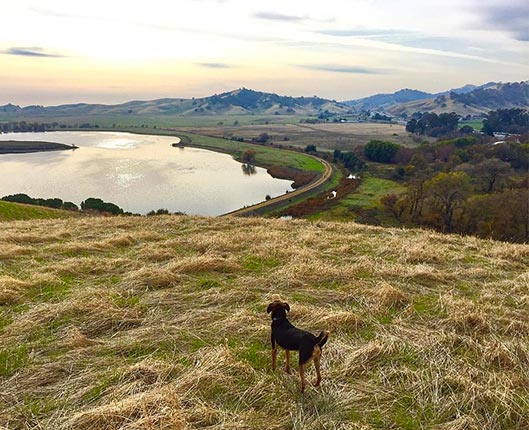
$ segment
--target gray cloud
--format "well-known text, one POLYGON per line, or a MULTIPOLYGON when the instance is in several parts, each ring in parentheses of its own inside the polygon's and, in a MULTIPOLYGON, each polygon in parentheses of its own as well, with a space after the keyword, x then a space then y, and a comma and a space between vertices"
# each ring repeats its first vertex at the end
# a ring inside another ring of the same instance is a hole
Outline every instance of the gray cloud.
POLYGON ((282 14, 274 12, 268 12, 263 11, 259 12, 256 12, 254 15, 255 18, 267 20, 280 21, 293 22, 302 21, 306 19, 305 17, 290 15, 282 14))
POLYGON ((357 74, 368 74, 372 75, 385 74, 390 72, 385 69, 381 69, 361 67, 355 66, 331 65, 297 65, 300 67, 307 69, 338 73, 357 74))
POLYGON ((490 28, 510 33, 516 40, 529 42, 529 3, 525 0, 515 0, 508 2, 502 2, 494 3, 489 1, 479 5, 477 9, 482 21, 481 28, 490 28))
POLYGON ((62 58, 66 56, 53 53, 47 52, 42 48, 38 47, 12 47, 2 52, 5 54, 16 56, 34 57, 57 58, 62 58))
POLYGON ((203 63, 195 63, 198 65, 205 68, 216 69, 224 69, 233 68, 234 66, 230 64, 222 63, 211 63, 205 62, 203 63))

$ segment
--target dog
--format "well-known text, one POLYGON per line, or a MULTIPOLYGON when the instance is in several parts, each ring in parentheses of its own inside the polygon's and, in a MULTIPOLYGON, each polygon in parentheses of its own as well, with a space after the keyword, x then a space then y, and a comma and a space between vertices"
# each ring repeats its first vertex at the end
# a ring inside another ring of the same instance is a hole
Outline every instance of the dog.
POLYGON ((268 304, 267 313, 271 313, 272 322, 271 327, 272 363, 272 368, 275 372, 278 346, 285 350, 286 354, 286 372, 291 374, 290 363, 290 351, 299 351, 299 371, 301 383, 301 392, 304 392, 306 385, 304 373, 307 365, 313 360, 316 370, 317 377, 313 386, 317 386, 321 383, 320 364, 320 360, 322 348, 326 343, 329 337, 329 331, 323 331, 316 337, 312 333, 296 328, 287 318, 287 314, 290 310, 289 304, 278 300, 268 304))

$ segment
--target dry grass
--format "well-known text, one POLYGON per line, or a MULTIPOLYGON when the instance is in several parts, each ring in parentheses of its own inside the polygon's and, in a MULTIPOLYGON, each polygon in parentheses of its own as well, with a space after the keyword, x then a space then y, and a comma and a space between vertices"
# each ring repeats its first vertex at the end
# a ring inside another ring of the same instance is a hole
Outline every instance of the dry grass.
POLYGON ((414 145, 413 137, 405 129, 404 125, 392 124, 360 123, 327 123, 323 124, 280 124, 232 126, 191 128, 189 130, 200 135, 206 135, 225 138, 240 137, 250 140, 265 132, 269 134, 275 144, 291 145, 303 148, 309 144, 314 144, 320 149, 331 150, 335 149, 350 150, 359 145, 364 145, 373 139, 386 140, 405 145, 414 145))
POLYGON ((384 229, 356 224, 225 218, 219 219, 168 216, 143 218, 96 218, 4 223, 0 238, 0 428, 13 429, 279 429, 452 429, 529 429, 529 247, 414 230, 384 229), (331 336, 322 353, 322 386, 300 395, 298 376, 270 370, 268 303, 278 298, 291 303, 290 320, 309 331, 330 330, 331 336))

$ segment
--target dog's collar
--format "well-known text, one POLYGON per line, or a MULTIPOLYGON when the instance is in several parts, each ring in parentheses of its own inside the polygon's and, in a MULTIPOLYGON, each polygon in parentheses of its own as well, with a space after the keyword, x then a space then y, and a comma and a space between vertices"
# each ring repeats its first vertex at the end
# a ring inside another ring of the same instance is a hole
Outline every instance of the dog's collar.
POLYGON ((272 318, 272 321, 279 321, 284 319, 286 318, 272 318))

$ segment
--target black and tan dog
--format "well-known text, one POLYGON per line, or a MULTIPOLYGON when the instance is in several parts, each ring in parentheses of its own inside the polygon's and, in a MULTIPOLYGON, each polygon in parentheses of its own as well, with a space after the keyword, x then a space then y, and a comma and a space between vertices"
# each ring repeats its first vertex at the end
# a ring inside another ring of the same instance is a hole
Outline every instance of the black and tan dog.
POLYGON ((286 372, 291 374, 290 365, 290 351, 299 351, 299 370, 301 382, 301 392, 305 390, 305 378, 304 374, 305 368, 313 359, 316 370, 317 378, 313 385, 317 386, 321 383, 320 365, 321 349, 327 341, 329 336, 329 332, 323 331, 316 337, 311 333, 297 328, 290 323, 287 318, 287 314, 290 310, 288 303, 277 300, 269 304, 266 312, 271 314, 272 321, 271 328, 272 360, 272 367, 275 371, 278 346, 285 350, 286 354, 286 372))

